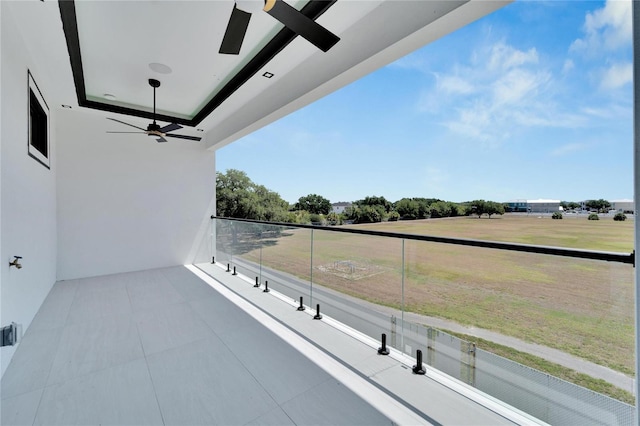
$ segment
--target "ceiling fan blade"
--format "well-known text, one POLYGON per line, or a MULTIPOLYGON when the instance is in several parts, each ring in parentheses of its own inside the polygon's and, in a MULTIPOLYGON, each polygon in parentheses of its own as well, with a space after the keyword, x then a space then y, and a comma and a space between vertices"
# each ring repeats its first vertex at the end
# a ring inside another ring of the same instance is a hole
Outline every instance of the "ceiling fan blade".
POLYGON ((123 124, 128 126, 136 128, 143 131, 146 131, 146 129, 130 124, 119 120, 107 117, 107 119, 123 124))
POLYGON ((220 48, 219 53, 224 54, 229 54, 238 55, 240 51, 249 23, 251 17, 251 13, 246 12, 237 8, 235 4, 227 26, 220 48))
POLYGON ((174 123, 172 123, 159 129, 160 132, 163 133, 171 132, 172 131, 181 129, 182 127, 181 125, 174 123))
POLYGON ((169 137, 178 138, 183 139, 197 141, 199 141, 203 138, 199 137, 189 136, 185 135, 171 134, 167 134, 164 136, 169 137))
POLYGON ((160 136, 157 140, 158 143, 164 142, 168 142, 167 141, 165 138, 161 137, 160 136))
POLYGON ((267 0, 264 11, 279 21, 287 27, 310 42, 323 51, 326 52, 338 42, 340 38, 287 3, 281 0, 267 0))

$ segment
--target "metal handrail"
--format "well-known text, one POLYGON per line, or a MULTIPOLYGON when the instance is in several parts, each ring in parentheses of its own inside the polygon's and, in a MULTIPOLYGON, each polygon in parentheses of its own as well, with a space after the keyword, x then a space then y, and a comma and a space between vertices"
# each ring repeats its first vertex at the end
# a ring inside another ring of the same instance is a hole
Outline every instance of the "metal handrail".
POLYGON ((281 222, 269 222, 250 219, 231 218, 212 215, 210 219, 218 219, 268 225, 280 226, 292 228, 302 228, 335 232, 376 236, 409 240, 423 241, 503 250, 542 254, 576 258, 588 259, 623 263, 635 266, 635 252, 628 253, 575 249, 550 246, 534 245, 470 239, 411 234, 407 233, 388 232, 360 229, 314 225, 296 224, 281 222))

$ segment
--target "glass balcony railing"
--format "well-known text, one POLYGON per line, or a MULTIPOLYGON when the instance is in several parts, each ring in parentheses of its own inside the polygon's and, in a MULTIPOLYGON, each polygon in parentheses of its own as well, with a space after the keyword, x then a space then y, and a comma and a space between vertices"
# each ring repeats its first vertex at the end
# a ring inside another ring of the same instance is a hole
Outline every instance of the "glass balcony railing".
MULTIPOLYGON (((628 382, 629 386, 613 383, 630 394, 635 373, 634 283, 633 258, 631 254, 592 251, 367 231, 359 228, 300 226, 212 217, 210 247, 217 263, 227 264, 272 289, 314 308, 319 304, 323 313, 375 339, 387 335, 387 345, 415 358, 418 349, 423 353, 423 362, 549 424, 636 424, 634 405, 591 390, 519 362, 523 356, 549 353, 548 359, 558 355, 578 360, 628 382), (501 344, 502 349, 489 351, 480 348, 479 340, 501 344), (520 345, 524 349, 512 355, 507 348, 520 345)), ((615 387, 600 379, 604 386, 615 387)), ((577 380, 585 376, 575 372, 577 380)))

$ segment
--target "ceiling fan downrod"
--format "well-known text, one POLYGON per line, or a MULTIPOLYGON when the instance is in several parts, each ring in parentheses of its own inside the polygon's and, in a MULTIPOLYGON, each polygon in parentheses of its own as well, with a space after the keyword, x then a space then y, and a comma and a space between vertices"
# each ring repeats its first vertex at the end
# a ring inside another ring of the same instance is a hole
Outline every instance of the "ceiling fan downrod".
POLYGON ((153 89, 153 125, 149 125, 150 129, 148 130, 157 130, 160 128, 159 125, 157 125, 155 117, 156 115, 156 90, 160 85, 161 84, 159 80, 153 79, 149 79, 148 81, 150 85, 153 89))

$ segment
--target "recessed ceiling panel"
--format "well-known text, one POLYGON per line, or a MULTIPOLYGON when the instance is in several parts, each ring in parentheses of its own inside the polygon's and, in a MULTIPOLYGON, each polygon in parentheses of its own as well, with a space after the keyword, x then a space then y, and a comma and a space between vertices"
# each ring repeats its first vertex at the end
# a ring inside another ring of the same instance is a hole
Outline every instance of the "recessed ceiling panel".
POLYGON ((265 13, 257 13, 252 17, 240 55, 222 55, 218 51, 233 5, 232 1, 93 1, 88 2, 75 2, 85 87, 87 99, 138 109, 152 110, 152 91, 147 82, 148 78, 157 78, 162 84, 157 93, 157 108, 160 113, 191 119, 255 53, 283 26, 265 13), (161 64, 172 71, 161 73, 152 64, 161 64), (112 94, 117 100, 105 99, 105 94, 112 94))
MULTIPOLYGON (((234 93, 293 40, 297 35, 262 9, 263 1, 245 1, 237 3, 251 5, 252 13, 239 54, 219 54, 223 37, 236 3, 232 0, 208 1, 89 1, 75 2, 71 0, 59 4, 80 106, 149 118, 154 105, 153 91, 147 82, 150 77, 159 80, 162 84, 157 90, 155 103, 158 119, 195 126, 234 93)), ((314 1, 301 0, 286 2, 313 21, 334 5, 335 0, 314 1)))

